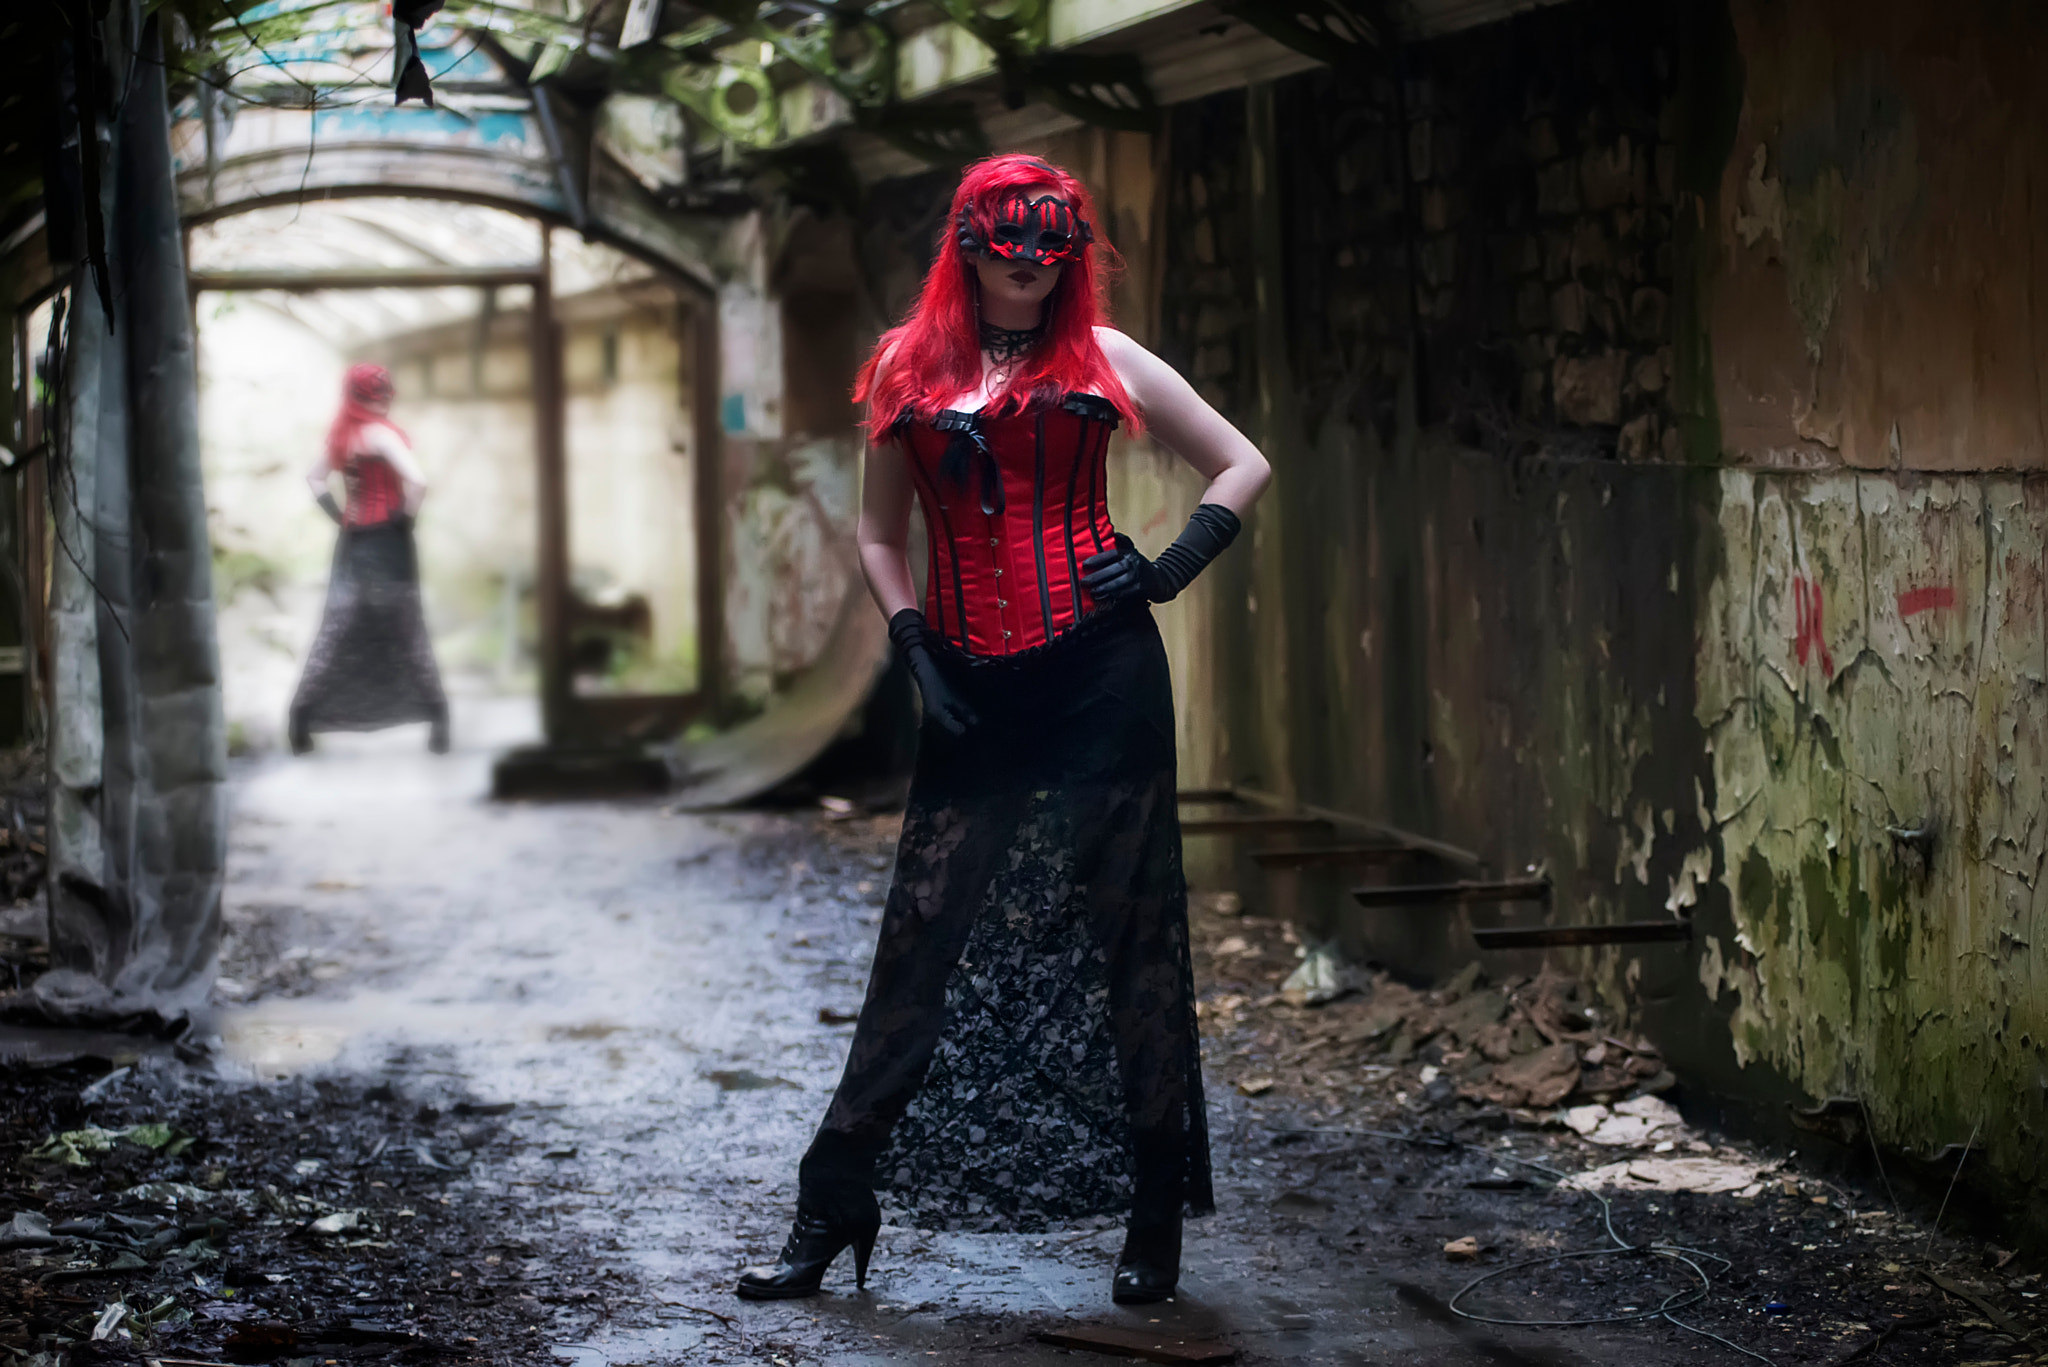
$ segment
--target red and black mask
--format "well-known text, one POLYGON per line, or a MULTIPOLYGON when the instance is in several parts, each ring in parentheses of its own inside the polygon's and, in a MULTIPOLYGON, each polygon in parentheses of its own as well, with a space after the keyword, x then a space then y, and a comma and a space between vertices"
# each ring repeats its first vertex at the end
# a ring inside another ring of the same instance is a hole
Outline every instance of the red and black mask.
POLYGON ((1050 193, 1033 200, 1016 193, 996 205, 986 242, 977 233, 967 212, 963 211, 959 219, 960 244, 964 255, 984 252, 992 257, 1042 266, 1057 265, 1077 259, 1093 239, 1091 226, 1060 196, 1050 193))

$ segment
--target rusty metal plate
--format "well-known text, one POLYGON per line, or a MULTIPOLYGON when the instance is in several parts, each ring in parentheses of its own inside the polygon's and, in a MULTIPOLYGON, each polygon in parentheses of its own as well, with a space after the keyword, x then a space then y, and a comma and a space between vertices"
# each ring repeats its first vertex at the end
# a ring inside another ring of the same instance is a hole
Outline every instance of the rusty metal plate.
POLYGON ((1234 1362, 1237 1357, 1237 1349, 1223 1341, 1166 1334, 1157 1329, 1142 1329, 1095 1325, 1075 1325, 1056 1330, 1040 1331, 1036 1336, 1038 1340, 1051 1346, 1095 1352, 1167 1364, 1205 1364, 1234 1362))

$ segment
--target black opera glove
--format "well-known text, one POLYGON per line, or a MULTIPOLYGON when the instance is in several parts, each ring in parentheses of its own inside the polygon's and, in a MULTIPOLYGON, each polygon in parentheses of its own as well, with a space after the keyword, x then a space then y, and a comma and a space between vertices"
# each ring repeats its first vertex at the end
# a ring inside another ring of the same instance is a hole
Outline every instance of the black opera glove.
POLYGON ((920 694, 926 716, 935 720, 952 735, 959 736, 978 723, 978 717, 953 688, 938 667, 928 643, 929 626, 921 611, 910 607, 894 615, 889 622, 889 636, 902 655, 920 694))
POLYGON ((321 492, 316 499, 317 505, 338 525, 342 525, 344 521, 343 512, 332 492, 321 492))
POLYGON ((1234 541, 1242 526, 1236 514, 1221 504, 1204 503, 1195 510, 1180 537, 1155 560, 1149 560, 1122 534, 1117 535, 1118 549, 1094 554, 1083 562, 1082 586, 1102 602, 1117 602, 1136 596, 1153 603, 1166 603, 1178 595, 1208 564, 1234 541))

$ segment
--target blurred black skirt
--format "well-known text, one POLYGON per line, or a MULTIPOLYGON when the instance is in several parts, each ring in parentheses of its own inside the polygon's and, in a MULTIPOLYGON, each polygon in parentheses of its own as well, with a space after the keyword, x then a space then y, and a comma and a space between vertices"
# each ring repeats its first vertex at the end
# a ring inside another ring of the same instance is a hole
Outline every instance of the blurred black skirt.
POLYGON ((343 527, 338 540, 322 620, 292 705, 291 726, 295 746, 314 731, 368 731, 418 721, 434 722, 436 743, 445 743, 447 705, 423 615, 411 519, 396 519, 370 527, 343 527))
POLYGON ((1039 1229, 1054 1221, 1130 1210, 1136 1162, 1151 1164, 1148 1190, 1178 1189, 1194 1214, 1213 1209, 1178 822, 1172 689, 1164 649, 1148 609, 1106 612, 1035 652, 997 661, 948 652, 939 661, 981 719, 964 739, 925 725, 869 986, 841 1083, 804 1165, 804 1184, 821 1192, 837 1180, 871 1178, 898 1221, 926 1228, 1039 1229))

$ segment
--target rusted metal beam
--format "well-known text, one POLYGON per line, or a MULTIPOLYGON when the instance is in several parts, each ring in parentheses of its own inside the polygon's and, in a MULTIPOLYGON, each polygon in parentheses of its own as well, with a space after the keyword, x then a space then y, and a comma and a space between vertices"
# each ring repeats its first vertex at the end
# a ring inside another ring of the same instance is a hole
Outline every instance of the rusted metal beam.
POLYGON ((699 298, 692 302, 692 323, 686 345, 691 348, 689 403, 692 416, 692 491, 696 541, 697 690, 703 701, 705 715, 716 725, 726 718, 726 499, 723 469, 723 434, 720 414, 722 386, 717 305, 713 299, 699 298))
POLYGON ((1402 845, 1437 857, 1447 862, 1474 869, 1483 868, 1484 862, 1477 853, 1443 841, 1368 818, 1311 804, 1290 801, 1279 795, 1237 785, 1228 790, 1239 800, 1275 811, 1283 811, 1320 817, 1336 826, 1373 840, 1402 845))
POLYGON ((1481 949, 1504 949, 1686 941, 1691 940, 1691 923, 1683 920, 1655 920, 1594 925, 1512 928, 1480 928, 1473 931, 1474 940, 1481 949))
POLYGON ((1370 907, 1489 903, 1550 900, 1551 885, 1547 879, 1518 879, 1498 881, 1464 881, 1424 884, 1396 884, 1358 887, 1352 890, 1352 897, 1362 906, 1370 907))
POLYGON ((1255 834, 1300 834, 1330 830, 1330 823, 1322 818, 1288 814, 1244 813, 1211 818, 1184 820, 1180 825, 1183 835, 1255 834))
POLYGON ((1377 867, 1428 854, 1407 846, 1395 844, 1370 844, 1260 850, 1252 852, 1252 860, 1262 868, 1298 869, 1315 868, 1377 867))
POLYGON ((381 268, 314 270, 239 270, 189 273, 187 282, 191 292, 231 290, 303 293, 328 290, 401 289, 467 287, 534 286, 544 278, 541 270, 530 267, 437 267, 429 268, 381 268))

